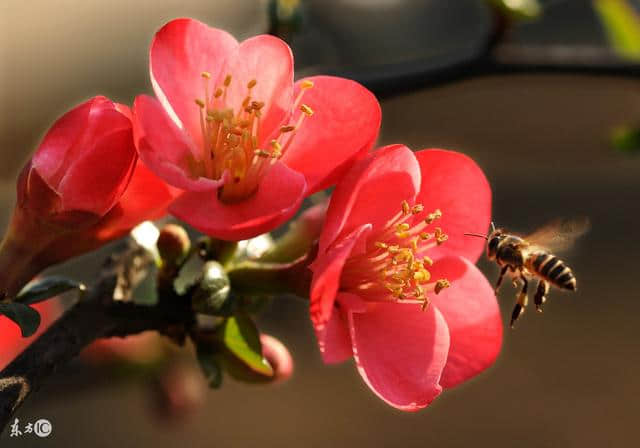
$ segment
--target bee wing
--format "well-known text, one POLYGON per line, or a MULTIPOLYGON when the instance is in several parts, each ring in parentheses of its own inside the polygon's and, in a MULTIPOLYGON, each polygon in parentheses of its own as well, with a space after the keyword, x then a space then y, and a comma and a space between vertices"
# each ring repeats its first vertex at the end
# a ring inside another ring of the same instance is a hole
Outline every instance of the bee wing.
POLYGON ((545 225, 530 235, 524 238, 533 245, 541 247, 553 252, 565 250, 571 247, 577 238, 587 232, 590 228, 590 223, 588 218, 584 217, 576 218, 562 218, 554 220, 545 225))

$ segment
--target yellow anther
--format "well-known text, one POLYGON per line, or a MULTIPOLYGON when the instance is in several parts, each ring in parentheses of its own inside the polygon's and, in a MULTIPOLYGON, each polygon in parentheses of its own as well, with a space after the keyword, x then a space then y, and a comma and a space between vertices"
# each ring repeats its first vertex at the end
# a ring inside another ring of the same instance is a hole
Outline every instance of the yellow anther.
POLYGON ((204 108, 205 106, 205 102, 203 100, 199 99, 195 99, 195 102, 200 108, 204 108))
POLYGON ((441 218, 442 216, 442 212, 438 209, 437 208, 434 212, 429 214, 425 220, 426 224, 430 224, 437 219, 441 218))
POLYGON ((387 249, 388 247, 389 246, 385 243, 381 242, 375 242, 374 244, 376 248, 383 249, 387 249))
POLYGON ((435 293, 438 294, 444 289, 450 287, 450 282, 446 279, 441 279, 437 281, 435 285, 435 293))
POLYGON ((426 296, 423 298, 423 302, 421 306, 421 310, 424 312, 428 308, 430 304, 430 300, 428 296, 426 296))
POLYGON ((419 234, 420 239, 424 241, 428 240, 432 238, 432 236, 431 234, 426 232, 423 232, 419 234))
POLYGON ((257 83, 258 82, 254 79, 253 79, 248 82, 247 87, 248 89, 252 89, 257 83))
POLYGON ((215 98, 219 98, 223 93, 223 89, 219 87, 218 87, 215 92, 214 95, 215 98))
POLYGON ((314 85, 313 81, 309 80, 303 80, 300 84, 300 88, 304 90, 312 88, 314 85))
POLYGON ((423 269, 414 273, 413 278, 416 282, 425 282, 430 280, 431 276, 430 272, 425 269, 423 269))
MULTIPOLYGON (((415 215, 420 213, 424 210, 424 206, 421 204, 417 204, 411 208, 411 213, 415 215)), ((406 212, 405 214, 407 214, 406 212)))
POLYGON ((396 226, 396 230, 399 232, 406 231, 410 229, 410 225, 407 223, 401 223, 396 226))
POLYGON ((251 108, 255 110, 259 110, 263 108, 265 104, 264 102, 258 101, 252 101, 251 106, 251 108))
POLYGON ((426 256, 425 255, 422 259, 422 263, 428 265, 426 266, 431 266, 433 265, 433 261, 430 257, 426 256))
POLYGON ((444 233, 440 227, 436 227, 438 228, 435 228, 435 236, 437 244, 439 245, 443 243, 448 240, 448 235, 444 233))
POLYGON ((424 294, 424 291, 422 287, 418 285, 415 287, 414 294, 417 299, 419 299, 423 298, 424 294))
POLYGON ((303 113, 309 117, 311 117, 314 113, 313 109, 307 105, 306 104, 302 104, 300 107, 300 109, 303 113))
POLYGON ((242 128, 247 128, 250 124, 251 123, 247 120, 242 120, 237 124, 242 128))
POLYGON ((398 253, 400 249, 400 247, 396 245, 391 245, 393 246, 388 246, 388 251, 393 254, 398 253))
POLYGON ((295 130, 295 126, 289 125, 285 126, 283 126, 280 128, 280 132, 283 133, 291 132, 295 130))
POLYGON ((225 78, 223 83, 225 87, 228 87, 230 84, 232 80, 232 77, 229 73, 225 78))
POLYGON ((407 215, 410 213, 411 209, 409 203, 405 200, 403 200, 401 204, 402 208, 402 211, 403 215, 407 215))
POLYGON ((206 79, 210 79, 211 78, 211 74, 209 72, 205 71, 204 70, 201 74, 202 77, 206 79))
POLYGON ((413 251, 416 252, 418 251, 418 238, 413 238, 410 243, 413 251))

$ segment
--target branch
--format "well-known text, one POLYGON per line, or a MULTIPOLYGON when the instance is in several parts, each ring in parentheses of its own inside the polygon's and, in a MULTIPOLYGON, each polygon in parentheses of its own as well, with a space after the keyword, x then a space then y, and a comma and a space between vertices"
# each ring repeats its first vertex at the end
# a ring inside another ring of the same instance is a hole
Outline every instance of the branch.
POLYGON ((193 318, 188 302, 172 296, 161 299, 156 306, 143 306, 128 302, 114 301, 114 294, 122 294, 123 284, 133 289, 142 269, 148 268, 149 259, 139 247, 128 246, 123 254, 111 260, 104 270, 98 283, 84 299, 73 306, 20 355, 0 373, 0 430, 4 429, 16 411, 32 391, 40 387, 41 383, 61 365, 65 364, 78 355, 81 350, 97 339, 116 336, 122 337, 150 330, 165 332, 174 327, 190 323, 193 318))

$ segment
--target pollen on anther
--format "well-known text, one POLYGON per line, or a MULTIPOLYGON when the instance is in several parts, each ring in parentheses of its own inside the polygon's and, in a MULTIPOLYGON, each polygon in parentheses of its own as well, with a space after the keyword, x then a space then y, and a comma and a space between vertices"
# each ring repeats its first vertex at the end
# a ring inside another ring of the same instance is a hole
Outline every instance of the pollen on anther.
POLYGON ((309 80, 303 80, 300 84, 300 88, 304 90, 312 88, 314 85, 313 81, 309 80))
POLYGON ((449 281, 446 279, 441 279, 436 282, 435 287, 434 289, 436 294, 439 294, 442 290, 447 288, 451 286, 449 281))
POLYGON ((300 109, 303 113, 309 117, 311 117, 314 113, 313 109, 307 105, 306 104, 302 104, 300 107, 300 109))
POLYGON ((254 79, 253 79, 248 82, 247 87, 248 89, 252 89, 257 83, 258 82, 254 79))
POLYGON ((209 72, 205 71, 204 70, 201 74, 202 77, 206 79, 210 79, 211 78, 211 74, 209 72))
POLYGON ((230 84, 232 80, 232 77, 229 73, 225 78, 223 83, 225 87, 228 87, 230 84))
POLYGON ((437 208, 434 212, 429 214, 425 220, 426 224, 430 224, 437 219, 441 218, 442 216, 442 212, 438 209, 437 208))
POLYGON ((205 102, 203 100, 199 99, 195 99, 195 102, 200 108, 204 108, 205 106, 205 102))
POLYGON ((291 132, 295 130, 295 126, 289 125, 285 125, 287 126, 283 126, 280 128, 280 132, 283 133, 291 132))
POLYGON ((405 200, 403 200, 401 204, 402 210, 403 215, 407 215, 410 213, 411 209, 409 203, 405 200))

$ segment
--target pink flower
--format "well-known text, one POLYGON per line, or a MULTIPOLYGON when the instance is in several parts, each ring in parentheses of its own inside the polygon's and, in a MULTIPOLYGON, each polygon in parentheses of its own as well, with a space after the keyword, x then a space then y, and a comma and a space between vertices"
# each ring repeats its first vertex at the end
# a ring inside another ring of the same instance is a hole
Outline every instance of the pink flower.
POLYGON ((131 114, 126 106, 114 103, 105 97, 95 97, 72 109, 56 121, 44 138, 32 158, 22 170, 17 183, 17 203, 7 232, 0 247, 0 295, 12 296, 37 273, 48 266, 96 248, 122 235, 141 221, 158 218, 165 214, 169 203, 176 197, 177 191, 158 178, 138 161, 132 133, 131 114))
POLYGON ((289 47, 281 40, 265 34, 238 43, 230 34, 191 19, 178 19, 170 22, 157 32, 150 49, 150 74, 157 99, 140 95, 134 103, 134 136, 140 156, 157 175, 186 192, 169 208, 172 213, 205 233, 218 238, 232 240, 246 239, 273 229, 287 220, 295 213, 304 197, 335 183, 355 158, 360 158, 369 150, 376 138, 381 118, 379 106, 374 96, 359 84, 345 79, 323 76, 308 78, 293 82, 293 58, 289 47))
POLYGON ((401 144, 379 149, 355 164, 338 185, 333 193, 319 244, 319 255, 312 265, 311 316, 325 363, 339 362, 353 356, 364 380, 379 397, 396 408, 412 411, 425 407, 445 388, 450 388, 472 377, 493 363, 501 347, 502 329, 497 301, 490 285, 474 264, 483 250, 483 240, 462 236, 469 230, 487 228, 490 220, 490 188, 482 172, 474 162, 462 154, 438 149, 425 150, 414 153, 401 144))

